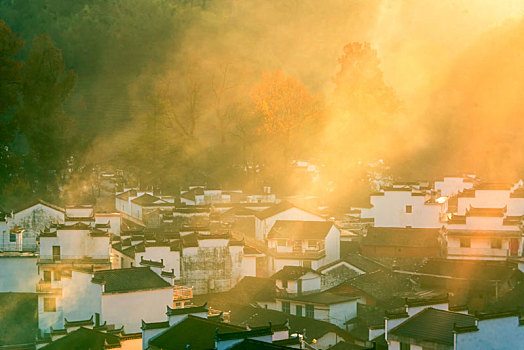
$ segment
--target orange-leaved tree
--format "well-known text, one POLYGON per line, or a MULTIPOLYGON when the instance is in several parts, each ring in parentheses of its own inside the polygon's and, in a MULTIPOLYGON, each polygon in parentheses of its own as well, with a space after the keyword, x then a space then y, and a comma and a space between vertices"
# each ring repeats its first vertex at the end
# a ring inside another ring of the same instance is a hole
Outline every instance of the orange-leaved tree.
POLYGON ((284 154, 287 162, 292 155, 291 148, 298 145, 305 128, 312 123, 316 122, 318 115, 318 103, 317 98, 310 94, 305 86, 299 81, 293 77, 286 74, 279 70, 264 73, 262 81, 253 87, 251 94, 254 105, 254 111, 263 117, 263 122, 261 127, 259 133, 269 136, 281 141, 284 149, 284 154))

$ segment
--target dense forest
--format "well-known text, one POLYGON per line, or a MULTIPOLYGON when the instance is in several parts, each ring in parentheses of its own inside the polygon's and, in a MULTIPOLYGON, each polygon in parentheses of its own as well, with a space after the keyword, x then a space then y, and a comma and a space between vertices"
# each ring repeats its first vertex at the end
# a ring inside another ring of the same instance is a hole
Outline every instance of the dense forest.
POLYGON ((327 0, 320 5, 315 1, 159 0, 146 1, 138 0, 3 0, 0 5, 0 206, 9 207, 27 198, 87 200, 83 189, 100 169, 122 169, 142 186, 155 186, 171 193, 190 183, 254 190, 266 183, 282 194, 305 193, 325 196, 333 204, 349 203, 367 191, 367 164, 383 159, 394 177, 413 180, 473 171, 493 181, 511 180, 521 175, 524 165, 521 116, 524 111, 522 102, 524 66, 523 9, 513 3, 492 9, 488 3, 443 1, 431 9, 405 1, 327 0), (295 160, 307 160, 321 168, 321 178, 309 183, 289 169, 295 160), (445 19, 449 26, 431 25, 445 19))

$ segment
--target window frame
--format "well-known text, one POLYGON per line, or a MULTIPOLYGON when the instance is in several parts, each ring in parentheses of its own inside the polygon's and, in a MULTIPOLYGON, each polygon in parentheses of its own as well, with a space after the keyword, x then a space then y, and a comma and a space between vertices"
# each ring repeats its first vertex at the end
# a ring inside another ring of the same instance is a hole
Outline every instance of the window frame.
POLYGON ((460 238, 460 248, 471 248, 471 239, 469 238, 460 238))
POLYGON ((312 318, 314 319, 315 312, 314 311, 314 305, 310 304, 306 304, 305 307, 305 317, 312 318))
POLYGON ((502 240, 499 238, 492 238, 490 241, 490 245, 492 249, 502 249, 502 240))
POLYGON ((44 298, 43 302, 44 302, 43 308, 44 306, 44 312, 56 312, 56 298, 44 298))
POLYGON ((290 303, 289 301, 284 301, 280 302, 282 303, 282 312, 284 313, 291 314, 291 310, 290 303))
POLYGON ((301 305, 296 305, 295 312, 296 316, 300 316, 301 318, 303 315, 303 306, 301 305))

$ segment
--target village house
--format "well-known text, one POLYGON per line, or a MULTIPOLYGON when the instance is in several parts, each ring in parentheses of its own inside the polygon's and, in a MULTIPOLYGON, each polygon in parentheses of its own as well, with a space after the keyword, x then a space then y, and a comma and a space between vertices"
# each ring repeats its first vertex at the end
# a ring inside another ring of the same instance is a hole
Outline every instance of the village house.
POLYGON ((228 233, 206 234, 194 233, 181 237, 182 244, 181 261, 181 284, 188 286, 194 286, 194 294, 203 294, 213 292, 222 292, 231 289, 242 277, 242 263, 244 242, 236 240, 228 233))
POLYGON ((451 259, 473 259, 496 260, 503 260, 509 257, 522 256, 522 242, 523 233, 521 227, 521 221, 520 217, 507 216, 507 207, 479 208, 470 206, 463 215, 454 214, 448 221, 446 227, 441 230, 447 241, 447 256, 451 259))
POLYGON ((344 323, 348 320, 356 316, 357 303, 362 300, 357 296, 353 296, 340 294, 336 294, 329 292, 320 292, 311 294, 304 294, 293 296, 287 296, 284 294, 277 296, 274 304, 270 303, 264 304, 270 309, 280 311, 284 313, 302 317, 307 317, 331 323, 340 327, 344 327, 344 323))
POLYGON ((125 218, 128 218, 138 220, 142 224, 151 212, 156 212, 161 209, 173 209, 175 206, 175 202, 174 197, 157 195, 152 191, 143 191, 136 189, 127 189, 122 192, 117 192, 115 198, 115 204, 116 210, 123 214, 125 218))
POLYGON ((362 210, 362 218, 374 218, 374 227, 417 228, 440 228, 443 224, 445 217, 444 213, 447 211, 447 198, 443 197, 437 197, 438 194, 423 190, 414 190, 410 187, 405 186, 401 187, 393 187, 385 188, 383 191, 372 194, 370 198, 371 208, 362 210))
POLYGON ((326 220, 320 215, 304 209, 299 208, 288 202, 282 202, 272 206, 264 210, 255 212, 254 214, 255 220, 255 237, 259 240, 264 241, 272 229, 274 224, 278 221, 320 221, 325 222, 326 220))
POLYGON ((321 291, 321 274, 310 268, 299 266, 285 266, 271 277, 275 281, 276 287, 282 290, 288 295, 299 295, 317 292, 321 291))
MULTIPOLYGON (((332 323, 309 317, 299 316, 289 313, 268 309, 250 306, 246 306, 241 308, 233 309, 231 313, 231 323, 237 325, 251 328, 258 327, 262 327, 270 322, 273 326, 286 324, 291 335, 296 334, 304 340, 304 344, 302 344, 302 348, 318 349, 328 349, 341 341, 350 340, 348 333, 339 327, 332 323)), ((274 344, 286 344, 284 340, 274 341, 274 344)), ((295 345, 288 345, 296 348, 300 348, 300 344, 295 345)))
POLYGON ((53 204, 40 200, 6 215, 0 215, 0 252, 14 251, 37 252, 37 237, 40 231, 53 224, 63 223, 65 216, 65 209, 53 204))
POLYGON ((363 274, 376 271, 384 267, 384 266, 378 263, 370 258, 356 253, 349 254, 340 259, 321 267, 316 271, 322 275, 322 289, 326 289, 337 285, 345 281, 350 278, 363 274))
POLYGON ((386 330, 386 339, 388 343, 388 349, 392 350, 425 348, 432 349, 451 349, 455 350, 488 348, 493 349, 499 348, 514 349, 518 348, 524 343, 524 330, 519 319, 519 315, 514 313, 484 314, 472 315, 454 312, 430 307, 410 317, 398 325, 386 330))
POLYGON ((279 220, 275 222, 267 236, 267 240, 269 259, 269 272, 274 273, 280 270, 285 266, 300 266, 315 269, 339 259, 340 257, 340 231, 336 228, 332 222, 324 221, 309 221, 279 220))
POLYGON ((0 216, 0 232, 2 235, 2 245, 0 248, 0 292, 35 292, 34 288, 39 278, 37 264, 38 254, 32 244, 28 247, 23 245, 24 235, 24 230, 20 227, 9 228, 5 220, 0 216))
POLYGON ((481 183, 474 187, 469 189, 465 189, 456 195, 456 209, 452 212, 459 215, 465 215, 470 207, 481 208, 500 208, 507 207, 507 216, 520 216, 524 214, 524 189, 520 181, 514 184, 502 183, 481 183))

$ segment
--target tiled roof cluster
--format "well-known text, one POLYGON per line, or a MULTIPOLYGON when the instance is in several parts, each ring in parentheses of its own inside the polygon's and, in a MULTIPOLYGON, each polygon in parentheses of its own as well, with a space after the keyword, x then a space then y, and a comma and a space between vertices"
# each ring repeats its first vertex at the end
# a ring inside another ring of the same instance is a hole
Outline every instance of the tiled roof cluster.
POLYGON ((170 288, 171 284, 166 281, 148 267, 133 267, 133 268, 102 270, 96 271, 92 280, 93 283, 102 284, 104 287, 104 293, 123 293, 142 290, 159 289, 170 288))

